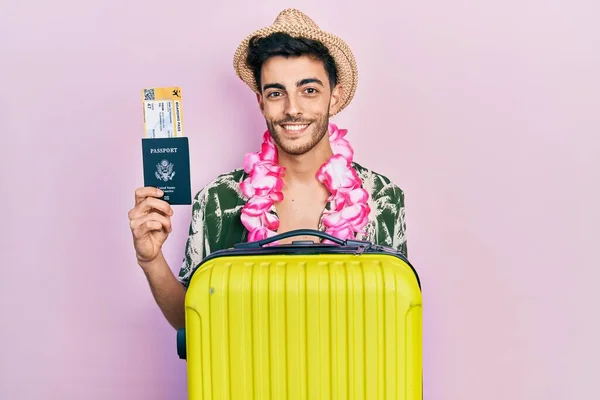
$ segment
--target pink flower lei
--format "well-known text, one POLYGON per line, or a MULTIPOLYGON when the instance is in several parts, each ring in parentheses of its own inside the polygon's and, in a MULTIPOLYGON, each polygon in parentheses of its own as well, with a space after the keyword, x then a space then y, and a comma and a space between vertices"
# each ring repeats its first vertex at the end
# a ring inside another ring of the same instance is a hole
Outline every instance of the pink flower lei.
MULTIPOLYGON (((370 211, 368 204, 368 193, 361 186, 362 182, 351 165, 354 152, 348 141, 343 137, 347 134, 347 129, 339 129, 335 124, 329 123, 329 135, 333 156, 316 172, 316 179, 325 185, 331 194, 328 199, 329 208, 324 211, 323 221, 325 232, 341 239, 354 238, 355 233, 364 233, 370 211)), ((264 134, 261 151, 246 154, 244 161, 244 171, 250 175, 240 185, 241 192, 249 199, 241 211, 241 221, 249 232, 248 241, 261 240, 275 235, 279 225, 278 217, 270 212, 273 205, 283 199, 283 182, 284 168, 277 164, 277 149, 268 129, 264 134)))

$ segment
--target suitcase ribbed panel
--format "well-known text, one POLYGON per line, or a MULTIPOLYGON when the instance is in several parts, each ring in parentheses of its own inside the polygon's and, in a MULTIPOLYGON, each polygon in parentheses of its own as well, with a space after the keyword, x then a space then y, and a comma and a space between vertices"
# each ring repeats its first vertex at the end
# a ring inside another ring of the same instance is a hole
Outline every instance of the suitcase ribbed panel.
POLYGON ((317 255, 253 256, 227 256, 207 261, 193 276, 186 299, 186 331, 189 399, 276 400, 291 399, 396 399, 417 400, 422 398, 421 335, 421 293, 414 273, 408 265, 398 258, 386 255, 365 254, 360 255, 321 254, 317 255))

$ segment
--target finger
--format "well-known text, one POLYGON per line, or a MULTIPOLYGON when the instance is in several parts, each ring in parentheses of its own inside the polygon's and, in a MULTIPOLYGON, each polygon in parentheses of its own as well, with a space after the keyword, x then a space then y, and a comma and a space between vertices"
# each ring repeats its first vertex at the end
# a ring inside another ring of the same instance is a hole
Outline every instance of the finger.
POLYGON ((149 197, 161 197, 165 194, 164 193, 163 191, 155 187, 144 187, 136 189, 135 194, 135 203, 136 205, 143 201, 144 200, 149 197))
POLYGON ((133 219, 130 221, 130 225, 131 229, 136 229, 145 223, 149 221, 155 221, 161 224, 162 228, 170 232, 171 226, 171 222, 170 218, 161 214, 156 212, 153 212, 142 216, 138 218, 133 219))
POLYGON ((170 204, 164 200, 159 199, 151 197, 147 197, 145 201, 139 204, 146 203, 143 208, 148 207, 146 211, 150 211, 154 209, 163 213, 166 215, 173 215, 173 210, 170 204))
POLYGON ((133 230, 133 236, 137 239, 141 239, 151 231, 162 231, 163 227, 161 223, 157 221, 151 220, 145 222, 138 227, 134 229, 133 230))
POLYGON ((135 230, 142 226, 145 222, 152 221, 158 222, 161 226, 160 230, 163 229, 167 232, 171 232, 172 228, 171 225, 171 221, 169 217, 160 214, 155 212, 152 212, 130 221, 130 229, 135 230))
POLYGON ((173 215, 173 210, 169 203, 163 200, 157 199, 152 197, 148 197, 140 203, 135 206, 129 213, 129 218, 132 219, 138 218, 153 211, 158 211, 164 214, 169 216, 173 215))

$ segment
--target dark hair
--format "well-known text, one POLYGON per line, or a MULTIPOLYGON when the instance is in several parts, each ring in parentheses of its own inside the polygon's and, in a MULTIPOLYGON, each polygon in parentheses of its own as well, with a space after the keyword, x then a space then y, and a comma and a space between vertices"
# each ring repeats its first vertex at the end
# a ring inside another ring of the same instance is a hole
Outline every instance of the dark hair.
POLYGON ((337 68, 334 59, 322 42, 305 38, 295 38, 285 33, 281 33, 277 32, 263 38, 259 37, 254 37, 250 39, 246 62, 253 72, 254 77, 259 91, 262 92, 260 79, 262 64, 269 58, 274 56, 297 57, 305 55, 310 56, 322 62, 329 78, 331 89, 337 84, 337 68))

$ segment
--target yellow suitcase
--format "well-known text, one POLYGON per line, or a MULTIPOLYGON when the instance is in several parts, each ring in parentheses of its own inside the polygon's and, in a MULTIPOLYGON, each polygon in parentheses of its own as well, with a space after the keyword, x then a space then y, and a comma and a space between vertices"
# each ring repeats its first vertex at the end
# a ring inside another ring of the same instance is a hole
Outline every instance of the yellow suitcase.
POLYGON ((394 250, 360 241, 343 241, 318 231, 297 230, 257 242, 241 243, 233 248, 212 253, 201 262, 192 275, 185 301, 186 328, 178 331, 178 355, 187 362, 188 400, 284 400, 307 399, 422 400, 422 316, 421 285, 416 271, 406 258, 394 250), (306 241, 286 245, 265 246, 275 240, 308 234, 331 240, 334 244, 306 241))

